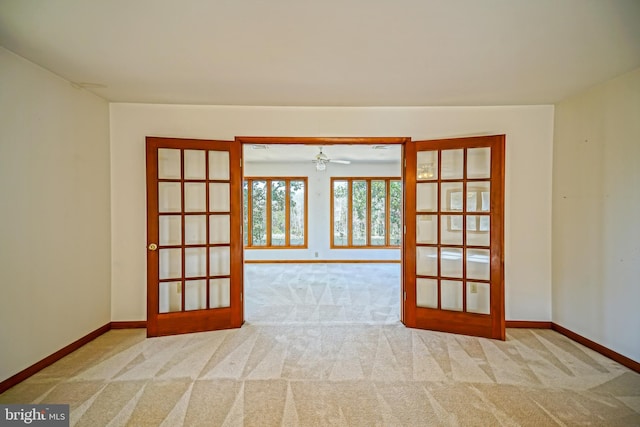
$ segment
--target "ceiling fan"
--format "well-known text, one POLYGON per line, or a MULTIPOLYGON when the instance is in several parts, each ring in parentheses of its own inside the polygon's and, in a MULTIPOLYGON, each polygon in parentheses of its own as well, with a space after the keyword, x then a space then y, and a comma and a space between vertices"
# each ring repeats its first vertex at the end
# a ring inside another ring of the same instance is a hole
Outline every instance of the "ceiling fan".
POLYGON ((326 170, 327 163, 349 164, 352 162, 348 160, 332 159, 328 158, 323 152, 321 146, 319 152, 312 161, 315 165, 317 171, 322 171, 326 170))

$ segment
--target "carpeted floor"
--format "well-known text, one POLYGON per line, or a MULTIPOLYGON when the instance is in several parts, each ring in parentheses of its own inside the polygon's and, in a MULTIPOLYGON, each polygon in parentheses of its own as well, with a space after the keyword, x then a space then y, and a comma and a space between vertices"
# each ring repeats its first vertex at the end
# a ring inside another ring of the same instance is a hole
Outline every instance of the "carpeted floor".
POLYGON ((383 307, 382 299, 399 300, 399 290, 391 291, 383 285, 399 286, 399 265, 310 265, 306 273, 304 267, 257 265, 246 265, 246 325, 242 329, 146 339, 144 330, 112 330, 0 396, 1 403, 70 403, 72 426, 160 426, 328 426, 409 426, 432 425, 455 426, 640 425, 640 375, 552 331, 548 330, 509 329, 506 342, 404 328, 397 320, 398 306, 383 307), (363 285, 387 274, 390 281, 380 280, 381 295, 363 285), (278 304, 269 311, 262 302, 274 299, 279 294, 278 304))
POLYGON ((400 320, 400 264, 246 264, 245 269, 245 320, 253 325, 298 324, 394 324, 400 320))

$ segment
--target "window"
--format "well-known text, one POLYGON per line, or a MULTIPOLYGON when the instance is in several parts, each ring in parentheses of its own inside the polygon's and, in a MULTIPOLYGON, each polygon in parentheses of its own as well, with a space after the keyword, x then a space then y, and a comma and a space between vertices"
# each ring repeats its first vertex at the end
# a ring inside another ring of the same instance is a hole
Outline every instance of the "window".
POLYGON ((246 248, 267 248, 271 249, 284 248, 307 248, 306 236, 307 222, 307 178, 288 178, 279 177, 277 178, 245 178, 243 185, 243 210, 244 232, 244 244, 246 248))
POLYGON ((331 178, 331 248, 372 248, 399 247, 401 243, 401 228, 402 184, 400 178, 331 178))

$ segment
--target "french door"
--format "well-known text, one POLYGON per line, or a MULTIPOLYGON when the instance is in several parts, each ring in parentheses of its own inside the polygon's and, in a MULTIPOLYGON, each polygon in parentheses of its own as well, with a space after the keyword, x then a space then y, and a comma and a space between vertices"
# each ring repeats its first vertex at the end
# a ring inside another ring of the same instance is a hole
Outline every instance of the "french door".
POLYGON ((504 135, 455 139, 407 142, 405 150, 406 161, 405 176, 405 222, 406 230, 404 250, 403 310, 402 315, 405 326, 505 340, 503 243, 504 239, 504 158, 505 142, 504 135))
POLYGON ((158 336, 239 327, 243 324, 243 281, 241 144, 235 142, 177 139, 148 137, 146 142, 147 178, 147 336, 158 336))

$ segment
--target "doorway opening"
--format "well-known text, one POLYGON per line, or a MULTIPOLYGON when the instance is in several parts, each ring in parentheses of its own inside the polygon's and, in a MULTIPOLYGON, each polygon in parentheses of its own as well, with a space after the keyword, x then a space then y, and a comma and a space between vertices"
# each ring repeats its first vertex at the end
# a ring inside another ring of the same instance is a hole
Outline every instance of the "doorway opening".
POLYGON ((238 138, 243 144, 243 212, 245 321, 254 324, 385 324, 401 321, 402 267, 402 214, 403 138, 238 138))

